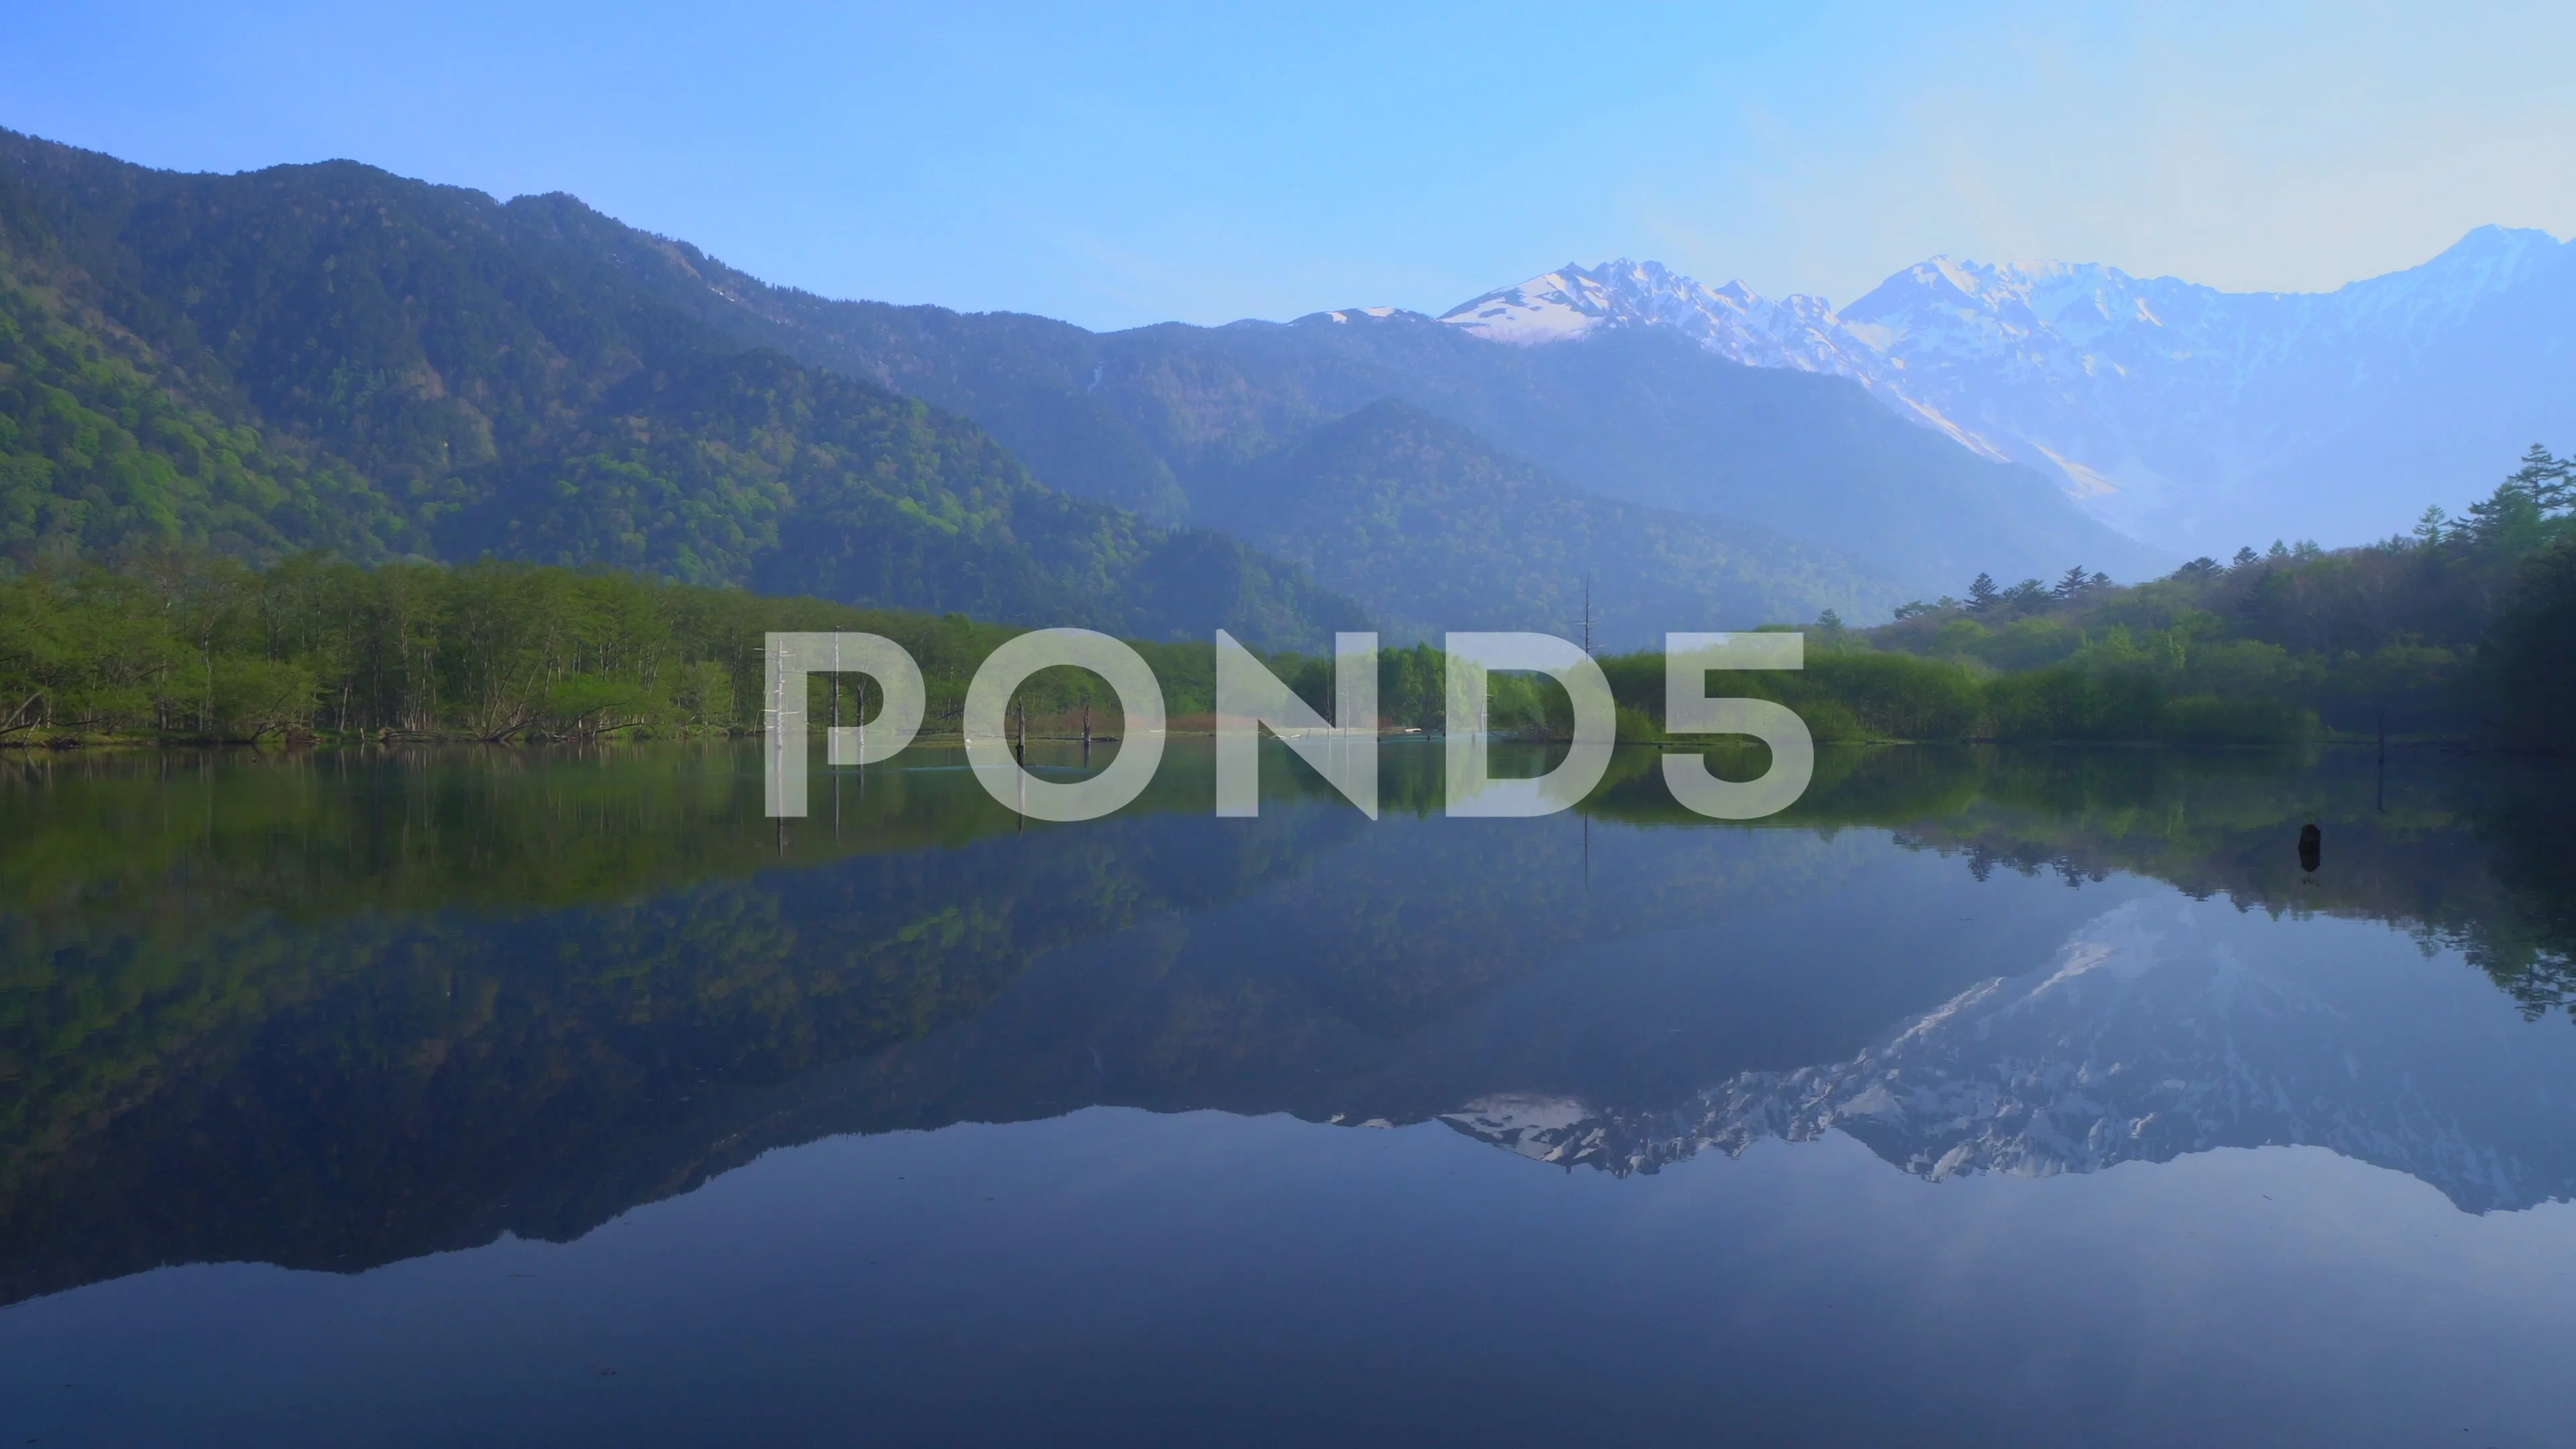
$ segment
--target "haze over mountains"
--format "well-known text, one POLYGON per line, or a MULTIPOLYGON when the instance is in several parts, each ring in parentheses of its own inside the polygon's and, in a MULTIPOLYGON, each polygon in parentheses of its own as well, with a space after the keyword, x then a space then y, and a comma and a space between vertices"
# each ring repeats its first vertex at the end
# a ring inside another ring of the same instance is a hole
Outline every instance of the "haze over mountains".
POLYGON ((1382 308, 1101 334, 1041 317, 826 299, 769 284, 556 194, 503 202, 341 161, 225 176, 167 173, 0 131, 0 551, 19 557, 181 543, 260 559, 314 547, 362 560, 502 557, 644 570, 701 582, 1175 638, 1222 628, 1280 647, 1374 621, 1400 640, 1469 627, 1579 631, 1587 592, 1604 647, 1650 645, 1667 630, 1881 616, 1900 601, 2082 566, 2130 580, 2276 533, 2338 541, 2389 531, 2498 466, 2544 427, 2559 358, 2534 298, 2569 297, 2567 250, 2535 233, 2481 233, 2434 265, 2320 298, 2240 298, 2098 268, 1917 267, 1848 309, 1698 285, 1651 263, 1560 271, 1434 317, 1382 308), (2428 371, 2481 335, 2509 336, 2486 371, 2449 381, 2428 371), (2337 410, 2364 392, 2418 403, 2337 410))
POLYGON ((1937 257, 1903 271, 1841 310, 1807 295, 1768 300, 1735 283, 1710 288, 1649 261, 1565 268, 1463 303, 1440 320, 1496 341, 1539 346, 1634 327, 1669 330, 1736 362, 1853 378, 1893 408, 1987 456, 2043 469, 2095 516, 2172 553, 2225 555, 2241 544, 2283 537, 2350 545, 2403 531, 2427 504, 2478 497, 2529 442, 2564 438, 2576 389, 2576 247, 2541 232, 2484 226, 2425 264, 2317 294, 2233 293, 2170 278, 2138 279, 2110 266, 2042 261, 1993 265, 1937 257))
POLYGON ((1042 318, 827 300, 769 285, 557 195, 502 202, 341 161, 230 176, 168 174, 14 134, 0 142, 0 548, 16 556, 182 543, 260 559, 312 547, 359 559, 500 557, 642 569, 683 579, 1169 637, 1226 627, 1259 643, 1306 643, 1375 618, 1401 638, 1472 625, 1577 631, 1588 573, 1608 647, 1651 644, 1663 630, 1880 614, 1904 597, 1956 589, 1974 572, 2043 573, 2077 562, 2129 576, 2162 562, 2079 514, 2036 472, 1987 460, 1890 414, 1850 380, 1740 366, 1652 329, 1573 349, 1505 349, 1419 316, 1323 314, 1297 321, 1094 333, 1042 318))
MULTIPOLYGON (((1577 349, 1502 348, 1421 315, 1384 309, 1322 312, 1287 323, 1244 321, 1213 328, 1168 324, 1103 335, 1042 317, 824 299, 762 283, 688 247, 598 220, 589 234, 663 299, 738 338, 923 398, 979 421, 1052 484, 1169 520, 1242 520, 1238 475, 1314 429, 1388 398, 1463 429, 1483 446, 1545 473, 1552 488, 1724 525, 1735 546, 1727 572, 1736 598, 1763 601, 1767 617, 1810 618, 1821 607, 1875 614, 1908 596, 1958 591, 1973 574, 2052 575, 2079 561, 2130 578, 2171 566, 2164 556, 2086 517, 2036 471, 1990 460, 1895 417, 1849 380, 1735 364, 1658 328, 1610 328, 1577 349)), ((1644 590, 1600 602, 1615 612, 1687 587, 1650 556, 1595 547, 1584 561, 1615 590, 1644 590)), ((1309 551, 1321 559, 1366 519, 1310 515, 1309 551)), ((1472 532, 1502 503, 1459 495, 1439 515, 1472 532)), ((1344 585, 1371 604, 1412 581, 1390 576, 1344 585)), ((1568 627, 1571 611, 1530 627, 1568 627)))

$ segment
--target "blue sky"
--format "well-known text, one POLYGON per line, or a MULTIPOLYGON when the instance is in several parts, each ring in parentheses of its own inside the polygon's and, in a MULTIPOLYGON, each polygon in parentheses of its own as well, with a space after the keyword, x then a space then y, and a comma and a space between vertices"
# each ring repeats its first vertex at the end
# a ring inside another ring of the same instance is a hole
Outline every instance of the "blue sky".
POLYGON ((1927 255, 2094 260, 2241 289, 2317 289, 2419 262, 2486 221, 2576 233, 2576 7, 1774 6, 1589 9, 1567 6, 783 6, 741 10, 638 2, 611 6, 14 5, 0 18, 0 124, 161 166, 222 171, 343 156, 500 195, 564 189, 631 223, 688 239, 761 276, 831 295, 1035 311, 1099 327, 1266 316, 1381 302, 1433 311, 1565 262, 1651 256, 1701 278, 1846 300, 1927 255))

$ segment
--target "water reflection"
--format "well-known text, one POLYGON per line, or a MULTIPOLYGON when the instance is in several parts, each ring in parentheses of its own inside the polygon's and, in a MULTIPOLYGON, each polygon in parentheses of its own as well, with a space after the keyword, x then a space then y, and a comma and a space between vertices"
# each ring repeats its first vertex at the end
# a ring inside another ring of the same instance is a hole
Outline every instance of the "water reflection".
POLYGON ((2576 1193, 2576 1147, 2564 1127, 2576 1099, 2576 1052, 2556 1033, 2534 1034, 2458 973, 2423 971, 2424 957, 2388 932, 2334 922, 2303 929, 2217 904, 2162 897, 2131 901, 2089 922, 2040 970, 1981 982, 1893 1026, 1852 1057, 1783 1071, 1746 1071, 1673 1105, 1643 1112, 1600 1111, 1586 1102, 1516 1093, 1476 1102, 1449 1117, 1462 1130, 1541 1161, 1647 1172, 1707 1149, 1738 1155, 1761 1139, 1813 1140, 1831 1129, 1855 1138, 1895 1166, 1933 1180, 1979 1171, 2043 1177, 2230 1147, 2313 1145, 2421 1179, 2469 1211, 2524 1207, 2576 1193))
POLYGON ((1180 740, 1143 801, 1108 821, 1022 828, 953 758, 924 750, 866 772, 816 772, 812 816, 783 829, 761 816, 757 753, 741 747, 249 757, 7 757, 0 867, 0 1298, 15 1300, 174 1261, 250 1259, 343 1271, 512 1234, 560 1240, 780 1146, 838 1133, 1047 1117, 1098 1104, 1278 1112, 1353 1125, 1437 1121, 1542 1161, 1644 1173, 1697 1152, 1840 1131, 1910 1173, 2054 1173, 2236 1146, 2308 1142, 2415 1175, 2474 1211, 2576 1193, 2576 1156, 2555 1130, 2576 1093, 2576 1037, 2529 1023, 2570 1003, 2566 780, 2515 766, 2422 762, 2379 789, 2361 759, 2130 751, 1826 750, 1800 807, 1755 829, 1704 822, 1673 807, 1646 752, 1624 751, 1584 812, 1528 822, 1441 819, 1437 744, 1387 746, 1384 819, 1371 825, 1280 752, 1267 757, 1260 819, 1215 820, 1207 751, 1180 740), (2302 820, 2335 832, 2331 873, 2303 840, 2296 872, 2278 844, 2302 820))

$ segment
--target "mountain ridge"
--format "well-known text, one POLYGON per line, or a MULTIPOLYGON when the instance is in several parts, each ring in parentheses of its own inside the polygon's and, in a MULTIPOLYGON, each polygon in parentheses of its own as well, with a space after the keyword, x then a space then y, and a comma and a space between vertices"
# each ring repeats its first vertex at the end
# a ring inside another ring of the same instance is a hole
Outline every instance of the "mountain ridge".
MULTIPOLYGON (((2053 575, 2082 560, 2129 578, 2162 571, 2171 561, 2076 513, 2038 473, 1974 456, 1904 425, 1846 381, 1764 371, 1632 336, 1572 354, 1489 349, 1423 316, 1385 308, 1318 313, 1284 323, 1248 319, 1212 329, 1171 322, 1106 334, 1023 314, 835 300, 763 283, 679 243, 612 234, 605 219, 581 222, 592 244, 630 258, 654 293, 744 341, 777 347, 811 364, 863 377, 978 419, 1050 482, 1167 520, 1191 517, 1199 493, 1310 429, 1390 397, 1474 432, 1486 443, 1602 500, 1685 512, 1848 556, 1899 594, 1953 592, 1977 572, 2053 575)), ((1837 606, 1819 595, 1805 609, 1837 606)))
MULTIPOLYGON (((71 287, 47 330, 135 338, 142 382, 253 435, 256 480, 194 523, 172 512, 195 467, 148 437, 102 433, 156 476, 148 486, 73 481, 89 454, 58 439, 43 458, 10 443, 7 547, 58 546, 78 513, 89 549, 131 538, 182 537, 263 555, 319 545, 362 557, 465 557, 473 550, 661 571, 697 582, 837 590, 855 603, 975 609, 1026 622, 1076 622, 1162 635, 1183 626, 1141 596, 1264 599, 1254 615, 1355 613, 1216 534, 1176 541, 1249 466, 1366 407, 1392 399, 1475 435, 1478 445, 1588 497, 1587 516, 1626 518, 1539 593, 1563 595, 1583 573, 1698 580, 1672 611, 1704 627, 1746 627, 1957 591, 1976 572, 2052 576, 2077 563, 2134 578, 2170 562, 2077 514, 2035 471, 1985 460, 1903 423, 1849 381, 1741 366, 1657 335, 1607 336, 1582 349, 1498 349, 1420 316, 1381 311, 1199 329, 1174 323, 1101 335, 1052 319, 827 299, 759 281, 682 242, 627 227, 562 192, 497 201, 342 161, 213 177, 158 172, 25 137, 0 138, 7 267, 71 287), (774 447, 671 449, 646 437, 696 413, 630 378, 695 376, 722 391, 746 376, 691 360, 765 348, 863 389, 821 387, 772 368, 771 428, 828 393, 843 411, 920 407, 909 432, 875 428, 872 461, 826 480, 774 447), (797 574, 784 560, 819 561, 807 524, 921 531, 873 581, 797 574), (883 489, 880 462, 907 479, 917 511, 833 510, 814 488, 883 489), (1196 584, 1128 589, 1167 556, 1192 558, 1196 584), (1001 591, 925 586, 923 568, 1020 581, 1001 591), (1094 542, 1038 564, 1025 528, 1094 542), (1640 508, 1693 517, 1639 530, 1640 508), (655 421, 615 409, 652 398, 655 421), (1205 574, 1231 548, 1230 582, 1205 574)), ((1521 515, 1408 510, 1414 547, 1453 556, 1475 528, 1521 515)), ((1322 564, 1336 540, 1270 531, 1281 548, 1322 564)), ((1559 540, 1515 534, 1506 556, 1556 559, 1559 540)), ((1489 626, 1555 627, 1561 612, 1492 618, 1489 626)), ((1392 578, 1358 606, 1386 612, 1406 583, 1392 578)), ((1503 582, 1487 602, 1534 595, 1503 582)))
POLYGON ((1721 526, 1696 515, 1593 497, 1485 443, 1469 430, 1389 397, 1316 427, 1248 463, 1231 481, 1203 489, 1200 517, 1282 558, 1310 568, 1325 585, 1374 602, 1394 640, 1434 639, 1444 629, 1537 628, 1566 637, 1592 636, 1603 650, 1659 647, 1666 630, 1719 630, 1746 618, 1786 618, 1818 596, 1852 615, 1889 611, 1900 599, 1838 557, 1758 528, 1721 526), (1438 514, 1439 527, 1417 526, 1415 515, 1438 514))
POLYGON ((108 157, 0 131, 0 549, 24 556, 198 547, 260 559, 316 548, 364 561, 502 556, 633 569, 700 583, 831 594, 847 603, 973 611, 997 620, 1171 637, 1223 626, 1264 644, 1316 646, 1332 630, 1365 625, 1364 610, 1233 539, 1156 525, 1112 505, 1046 488, 976 423, 919 400, 744 345, 638 289, 616 261, 549 237, 547 212, 342 161, 220 176, 151 171, 108 157))
POLYGON ((1625 328, 1671 330, 1732 361, 1851 378, 1895 411, 1987 456, 2041 468, 2096 517, 2170 550, 2219 554, 2268 534, 2354 544, 2404 529, 2426 501, 2480 492, 2485 466, 2567 421, 2560 399, 2576 378, 2576 353, 2559 340, 2576 317, 2576 246, 2540 231, 2484 226, 2423 264, 2316 293, 2231 293, 2170 277, 2138 278, 2107 264, 2042 261, 1987 264, 1940 255, 1900 271, 1842 309, 1804 294, 1768 300, 1735 281, 1713 288, 1650 261, 1570 265, 1452 307, 1439 320, 1486 340, 1538 347, 1625 328))

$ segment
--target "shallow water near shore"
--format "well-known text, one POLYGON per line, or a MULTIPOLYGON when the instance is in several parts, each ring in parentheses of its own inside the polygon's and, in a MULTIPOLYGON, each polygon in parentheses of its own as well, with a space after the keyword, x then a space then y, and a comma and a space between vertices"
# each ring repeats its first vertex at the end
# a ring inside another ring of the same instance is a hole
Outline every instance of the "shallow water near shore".
MULTIPOLYGON (((2412 750, 2283 752, 1825 748, 1809 795, 1774 820, 1721 825, 1675 808, 1648 752, 1626 750, 1580 809, 1527 821, 1443 818, 1437 740, 1385 744, 1376 822, 1270 746, 1259 819, 1216 819, 1209 745, 1178 737, 1135 806, 1082 825, 1021 821, 948 749, 921 747, 864 773, 814 766, 806 819, 765 819, 754 746, 19 756, 0 765, 0 1421, 24 1440, 79 1444, 1708 1442, 2542 1444, 2576 1420, 2562 1349, 2576 1331, 2576 899, 2565 770, 2412 750)), ((1103 769, 1115 749, 1033 742, 1034 767, 1103 769)), ((1544 751, 1498 747, 1502 769, 1537 770, 1544 751)))

